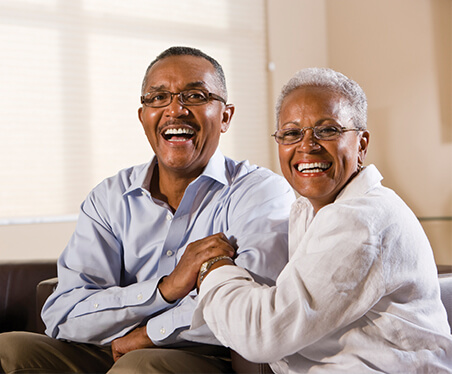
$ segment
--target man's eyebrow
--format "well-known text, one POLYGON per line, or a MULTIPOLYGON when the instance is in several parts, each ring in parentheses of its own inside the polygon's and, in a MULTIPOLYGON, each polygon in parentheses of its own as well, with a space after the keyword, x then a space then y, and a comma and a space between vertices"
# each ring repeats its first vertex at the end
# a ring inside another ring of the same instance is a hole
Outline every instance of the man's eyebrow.
POLYGON ((196 88, 198 87, 207 88, 207 86, 205 82, 203 81, 198 81, 194 82, 191 82, 186 85, 186 88, 196 88))
POLYGON ((164 90, 165 88, 164 84, 159 86, 152 86, 148 87, 147 92, 155 91, 164 90))
MULTIPOLYGON (((207 89, 207 84, 203 81, 197 81, 193 82, 187 83, 184 89, 197 88, 202 88, 207 89)), ((164 85, 161 85, 157 86, 150 86, 147 91, 147 92, 163 90, 167 90, 166 86, 164 85)))

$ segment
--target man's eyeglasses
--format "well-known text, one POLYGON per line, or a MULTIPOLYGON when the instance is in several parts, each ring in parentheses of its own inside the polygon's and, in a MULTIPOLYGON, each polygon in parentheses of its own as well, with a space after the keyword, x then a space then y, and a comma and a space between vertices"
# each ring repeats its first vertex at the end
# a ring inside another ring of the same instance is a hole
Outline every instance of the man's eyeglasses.
POLYGON ((149 92, 142 96, 141 97, 141 103, 145 106, 153 108, 159 108, 167 106, 172 102, 173 96, 178 96, 179 104, 187 106, 194 106, 201 105, 205 104, 211 100, 217 100, 222 102, 226 105, 226 101, 221 97, 215 94, 211 93, 198 89, 191 89, 189 90, 185 90, 178 93, 174 93, 169 91, 163 90, 158 90, 149 92))
POLYGON ((305 134, 306 130, 312 129, 314 137, 319 140, 334 140, 340 137, 344 132, 351 131, 362 131, 361 129, 353 128, 347 128, 337 125, 321 125, 313 127, 296 128, 292 128, 282 129, 277 131, 271 136, 274 136, 277 143, 283 145, 288 145, 296 143, 302 140, 305 134))

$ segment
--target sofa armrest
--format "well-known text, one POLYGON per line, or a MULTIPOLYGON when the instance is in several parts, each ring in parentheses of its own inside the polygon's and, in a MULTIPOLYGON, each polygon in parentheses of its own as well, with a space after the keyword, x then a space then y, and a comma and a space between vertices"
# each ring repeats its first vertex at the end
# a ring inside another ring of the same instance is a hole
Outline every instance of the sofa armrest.
POLYGON ((41 311, 44 304, 47 299, 53 292, 55 290, 58 283, 58 277, 47 279, 39 282, 36 288, 36 308, 37 312, 36 317, 37 318, 36 325, 36 331, 43 334, 45 330, 45 326, 41 318, 41 311))

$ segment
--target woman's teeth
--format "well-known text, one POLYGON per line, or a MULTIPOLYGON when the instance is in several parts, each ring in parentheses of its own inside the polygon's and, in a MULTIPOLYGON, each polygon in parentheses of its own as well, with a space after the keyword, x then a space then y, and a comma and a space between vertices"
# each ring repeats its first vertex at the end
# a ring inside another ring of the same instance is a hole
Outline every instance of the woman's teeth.
POLYGON ((328 169, 331 165, 331 163, 321 162, 317 162, 313 163, 301 163, 297 165, 297 169, 299 172, 306 173, 317 173, 322 172, 328 169))

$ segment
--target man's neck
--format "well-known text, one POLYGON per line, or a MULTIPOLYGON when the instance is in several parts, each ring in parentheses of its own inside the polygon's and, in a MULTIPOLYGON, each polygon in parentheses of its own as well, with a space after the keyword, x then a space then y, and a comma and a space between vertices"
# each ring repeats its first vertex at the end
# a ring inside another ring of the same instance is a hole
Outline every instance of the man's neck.
POLYGON ((188 186, 197 176, 189 176, 172 173, 162 172, 157 164, 154 169, 150 185, 150 191, 152 196, 168 204, 174 213, 176 211, 184 195, 185 191, 188 186))

